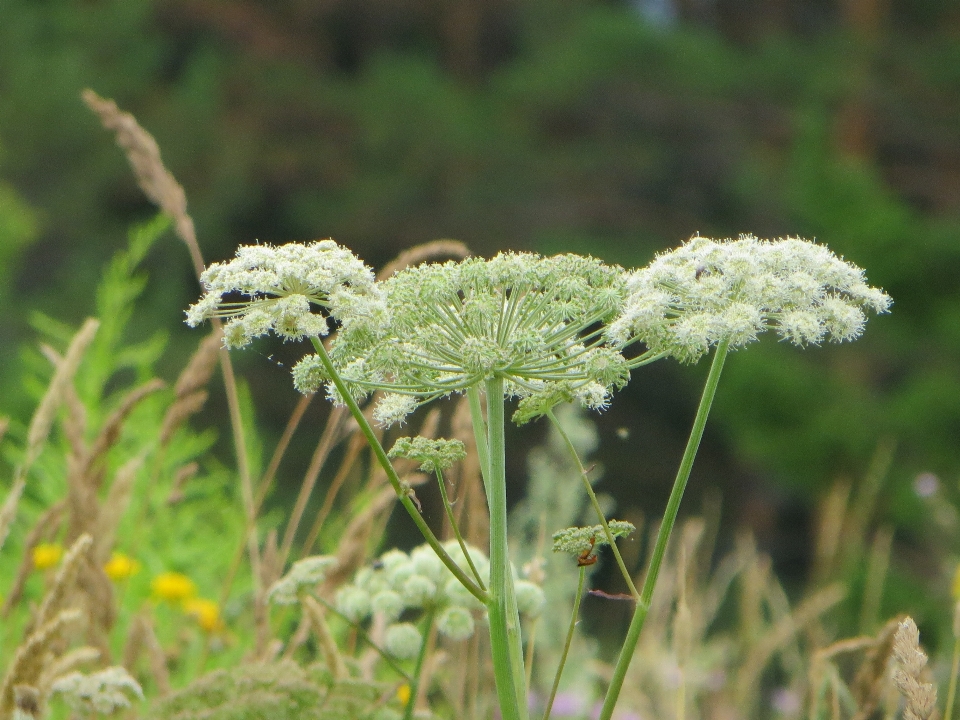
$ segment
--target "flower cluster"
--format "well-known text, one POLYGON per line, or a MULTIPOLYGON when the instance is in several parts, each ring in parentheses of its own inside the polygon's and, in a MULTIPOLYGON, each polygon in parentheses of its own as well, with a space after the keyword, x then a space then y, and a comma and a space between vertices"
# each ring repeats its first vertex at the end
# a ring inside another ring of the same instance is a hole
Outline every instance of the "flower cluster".
MULTIPOLYGON (((410 623, 399 622, 401 615, 410 610, 434 611, 439 633, 454 640, 468 639, 475 631, 475 611, 485 608, 442 563, 431 548, 426 544, 416 548, 408 554, 395 549, 383 554, 373 566, 360 569, 352 583, 341 588, 336 595, 336 609, 351 622, 361 623, 374 614, 381 614, 389 624, 385 637, 386 650, 399 658, 412 657, 420 647, 419 630, 410 623)), ((544 596, 540 587, 527 580, 516 579, 515 594, 518 608, 526 617, 535 617, 542 609, 544 596)), ((467 546, 471 558, 484 580, 489 577, 489 560, 480 550, 467 546)), ((446 543, 445 549, 459 566, 470 574, 469 564, 458 542, 446 543)))
MULTIPOLYGON (((383 426, 398 422, 419 405, 452 392, 461 392, 495 376, 504 379, 506 393, 520 398, 546 395, 576 399, 588 407, 601 408, 608 404, 610 391, 627 383, 628 365, 619 352, 607 346, 599 327, 617 317, 625 295, 624 270, 588 257, 561 255, 547 258, 527 253, 501 253, 492 259, 472 258, 457 263, 427 264, 400 271, 383 284, 388 321, 375 333, 369 323, 358 324, 346 319, 330 353, 353 394, 360 398, 377 389, 387 390, 374 415, 383 426)), ((302 392, 312 392, 330 381, 317 357, 308 355, 294 370, 295 383, 302 392)), ((340 396, 328 386, 334 401, 340 396)))
MULTIPOLYGON (((553 534, 553 551, 577 555, 590 552, 596 547, 608 544, 607 538, 602 526, 600 524, 586 527, 570 527, 553 534)), ((611 520, 607 522, 611 534, 614 538, 627 537, 637 530, 632 523, 625 521, 611 520)))
POLYGON ((144 696, 140 684, 122 667, 116 666, 88 675, 77 672, 72 672, 57 679, 51 686, 51 692, 62 696, 69 706, 78 714, 88 716, 95 714, 110 715, 120 710, 131 708, 131 698, 142 700, 144 696))
POLYGON ((782 338, 798 345, 816 344, 826 339, 841 341, 858 338, 866 321, 864 310, 887 312, 892 300, 881 290, 867 286, 862 269, 839 258, 824 246, 797 238, 765 241, 746 234, 737 240, 714 240, 697 236, 676 250, 659 255, 648 267, 630 273, 627 280, 628 293, 624 309, 607 330, 607 337, 615 344, 624 345, 639 339, 655 354, 671 355, 684 362, 694 362, 723 340, 733 347, 747 345, 766 329, 774 329, 782 338))
POLYGON ((400 457, 414 460, 421 463, 420 469, 424 472, 432 473, 438 470, 445 470, 466 457, 464 442, 458 440, 432 439, 416 436, 414 437, 399 437, 388 454, 389 458, 400 457))
POLYGON ((311 556, 295 562, 287 573, 270 587, 268 594, 268 599, 277 604, 288 605, 297 603, 299 594, 303 590, 314 587, 325 579, 328 571, 336 568, 338 563, 337 558, 330 556, 311 556))
POLYGON ((239 247, 233 261, 213 264, 200 276, 207 293, 187 311, 187 323, 194 327, 210 317, 228 318, 224 328, 227 347, 244 347, 254 339, 271 331, 286 339, 293 340, 326 335, 328 331, 328 318, 311 310, 315 305, 340 321, 350 317, 357 328, 377 321, 383 310, 372 271, 352 253, 330 239, 307 244, 291 243, 277 247, 261 245, 239 247), (249 299, 226 302, 223 297, 238 294, 249 299))

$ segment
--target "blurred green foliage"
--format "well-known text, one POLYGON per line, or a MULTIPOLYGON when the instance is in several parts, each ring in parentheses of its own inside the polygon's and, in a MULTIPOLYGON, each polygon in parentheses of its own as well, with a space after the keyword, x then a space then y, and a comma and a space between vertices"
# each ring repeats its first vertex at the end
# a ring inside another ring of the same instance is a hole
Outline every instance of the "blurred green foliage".
MULTIPOLYGON (((116 604, 116 626, 106 628, 111 651, 120 656, 138 612, 149 606, 155 611, 157 637, 167 646, 178 646, 173 678, 180 684, 195 674, 205 652, 206 637, 180 606, 159 597, 151 582, 163 572, 179 572, 190 578, 197 594, 215 602, 230 571, 230 556, 223 539, 242 539, 245 523, 235 473, 210 454, 218 433, 212 427, 194 431, 187 423, 176 426, 166 444, 162 439, 169 409, 176 399, 173 376, 167 386, 140 401, 115 431, 115 437, 103 455, 98 484, 108 488, 93 505, 97 517, 76 518, 77 442, 89 449, 135 388, 152 379, 167 342, 166 333, 157 329, 145 342, 130 342, 146 281, 142 266, 167 233, 168 219, 157 217, 130 230, 126 247, 113 254, 91 292, 97 300, 89 310, 101 323, 75 377, 76 396, 60 414, 61 422, 34 466, 0 561, 4 592, 10 593, 24 562, 27 575, 20 604, 0 624, 0 659, 12 658, 31 614, 20 609, 38 606, 49 586, 50 576, 31 569, 26 535, 46 510, 60 502, 62 519, 47 523, 43 539, 69 546, 76 526, 99 524, 117 478, 131 465, 135 474, 128 503, 119 505, 114 548, 135 561, 139 569, 128 578, 116 581, 107 602, 116 604)), ((41 352, 27 345, 22 354, 21 389, 34 408, 46 392, 54 368, 41 352)), ((30 320, 43 342, 62 354, 77 328, 36 311, 30 320)), ((233 628, 249 621, 250 576, 243 574, 235 582, 233 602, 220 610, 220 617, 233 628)), ((15 468, 22 461, 30 415, 12 417, 3 450, 4 465, 15 468)), ((243 651, 229 636, 209 667, 235 664, 243 651)), ((253 411, 244 407, 252 436, 253 411)), ((259 445, 253 444, 252 461, 257 464, 259 445)), ((194 336, 194 348, 203 337, 194 336)))
MULTIPOLYGON (((742 477, 772 478, 782 486, 817 489, 866 466, 879 440, 891 437, 898 447, 884 510, 907 524, 923 511, 908 485, 919 471, 935 471, 955 498, 960 470, 960 306, 956 281, 960 263, 960 43, 956 11, 947 4, 910 0, 871 5, 873 16, 845 16, 843 3, 763 2, 674 3, 675 19, 664 25, 645 20, 638 3, 527 0, 399 5, 389 0, 355 2, 156 0, 0 0, 0 134, 5 150, 0 167, 0 232, 21 240, 0 245, 0 269, 18 267, 4 297, 25 297, 0 319, 5 365, 32 309, 74 322, 87 310, 84 298, 103 259, 121 245, 126 225, 153 212, 132 181, 122 157, 77 98, 85 85, 114 98, 156 136, 169 167, 185 187, 207 261, 229 257, 237 244, 333 236, 378 266, 412 244, 454 236, 484 254, 503 248, 588 252, 630 266, 694 234, 814 237, 858 264, 896 299, 892 315, 872 320, 861 342, 800 353, 769 340, 729 359, 708 438, 722 457, 707 479, 733 489, 742 477)), ((634 383, 603 424, 632 427, 642 452, 679 455, 703 369, 667 368, 634 383), (683 405, 654 386, 662 381, 679 387, 683 405)), ((172 328, 197 291, 185 251, 165 241, 145 261, 155 284, 134 340, 148 343, 152 327, 172 328)), ((292 403, 287 376, 254 352, 240 357, 266 425, 278 427, 292 403)), ((666 495, 673 459, 648 461, 643 504, 666 495)), ((636 459, 626 458, 607 475, 635 486, 636 459)), ((3 384, 5 412, 24 404, 21 391, 8 379, 3 384)), ((188 331, 173 329, 173 355, 188 353, 188 331)), ((276 355, 285 364, 299 352, 290 346, 276 355)))

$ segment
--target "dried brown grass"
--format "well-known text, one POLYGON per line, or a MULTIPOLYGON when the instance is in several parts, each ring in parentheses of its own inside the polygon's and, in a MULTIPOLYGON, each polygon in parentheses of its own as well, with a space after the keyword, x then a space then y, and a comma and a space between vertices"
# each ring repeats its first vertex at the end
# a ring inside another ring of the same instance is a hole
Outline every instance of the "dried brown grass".
POLYGON ((912 618, 906 617, 898 626, 894 636, 892 650, 896 668, 893 673, 893 680, 906 702, 903 714, 904 720, 929 720, 936 711, 936 688, 931 682, 927 682, 925 676, 927 657, 920 647, 918 629, 912 618))

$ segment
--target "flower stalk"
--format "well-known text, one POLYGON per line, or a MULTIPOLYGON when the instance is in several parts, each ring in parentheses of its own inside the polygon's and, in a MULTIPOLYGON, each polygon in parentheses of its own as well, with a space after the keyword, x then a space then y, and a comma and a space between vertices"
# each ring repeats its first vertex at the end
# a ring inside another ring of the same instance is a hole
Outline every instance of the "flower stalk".
POLYGON ((356 402, 347 390, 345 384, 334 366, 319 338, 311 338, 318 357, 323 364, 331 379, 343 398, 345 403, 356 421, 397 494, 400 501, 428 543, 444 564, 457 578, 471 594, 481 602, 486 603, 489 597, 459 566, 444 549, 415 506, 409 495, 405 491, 397 473, 368 421, 356 402))
POLYGON ((558 690, 562 674, 572 642, 578 619, 581 601, 585 584, 586 572, 586 566, 581 564, 579 568, 579 580, 571 618, 560 659, 551 690, 544 712, 543 720, 550 720, 552 709, 558 690))
POLYGON ((498 376, 486 380, 487 418, 487 441, 489 452, 488 502, 490 514, 490 575, 488 609, 491 645, 498 698, 504 720, 522 719, 526 717, 526 691, 518 612, 514 592, 507 540, 507 519, 505 462, 503 379, 498 376))
POLYGON ((647 616, 660 569, 677 516, 680 504, 703 434, 729 347, 729 342, 725 340, 720 343, 715 352, 692 428, 659 529, 657 539, 638 602, 617 661, 603 704, 599 720, 610 720, 647 616))

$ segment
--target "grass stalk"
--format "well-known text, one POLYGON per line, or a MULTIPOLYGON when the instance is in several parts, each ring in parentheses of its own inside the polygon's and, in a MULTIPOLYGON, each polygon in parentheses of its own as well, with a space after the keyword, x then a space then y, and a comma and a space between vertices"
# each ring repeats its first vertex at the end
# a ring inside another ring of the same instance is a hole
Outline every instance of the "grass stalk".
POLYGON ((655 546, 637 605, 615 667, 598 720, 610 720, 641 633, 649 609, 660 568, 678 512, 680 503, 697 453, 728 350, 728 342, 722 341, 716 349, 697 412, 659 530, 655 546))

